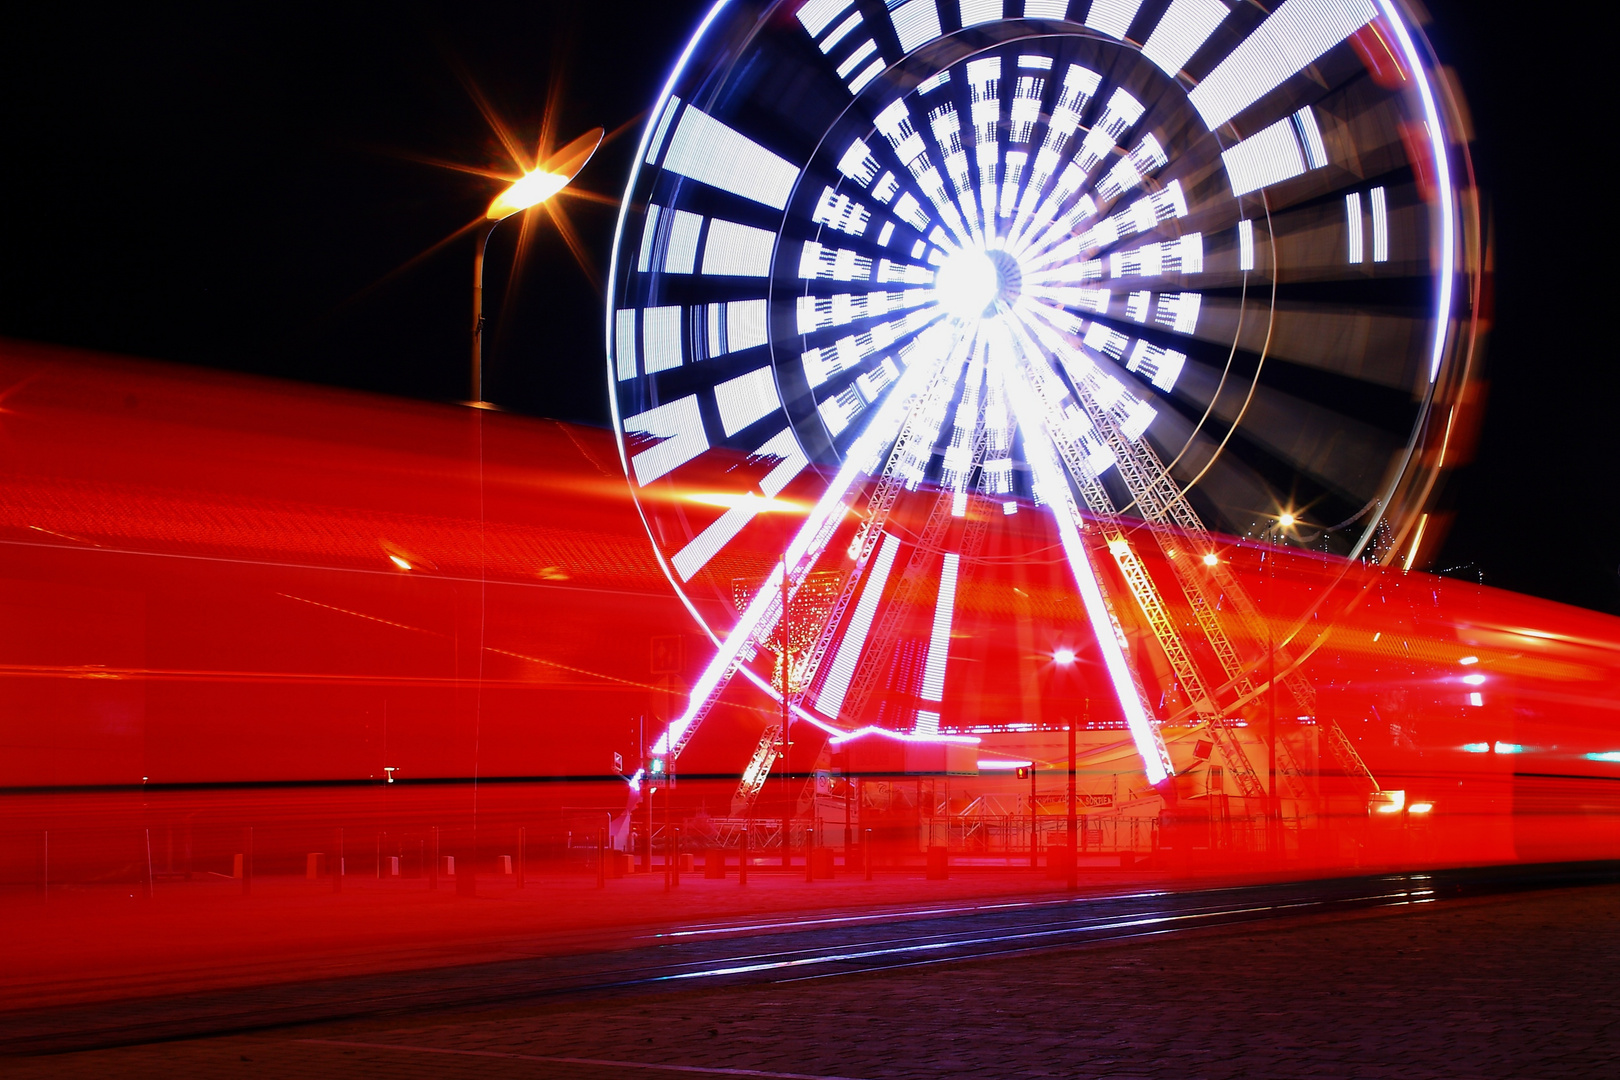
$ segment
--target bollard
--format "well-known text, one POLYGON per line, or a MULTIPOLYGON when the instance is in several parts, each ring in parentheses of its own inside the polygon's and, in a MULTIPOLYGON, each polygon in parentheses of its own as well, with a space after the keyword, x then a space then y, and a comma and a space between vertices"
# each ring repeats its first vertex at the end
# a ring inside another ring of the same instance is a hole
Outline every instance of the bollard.
POLYGON ((871 849, 872 830, 868 828, 863 831, 862 843, 863 847, 862 858, 865 880, 873 881, 873 863, 871 849))

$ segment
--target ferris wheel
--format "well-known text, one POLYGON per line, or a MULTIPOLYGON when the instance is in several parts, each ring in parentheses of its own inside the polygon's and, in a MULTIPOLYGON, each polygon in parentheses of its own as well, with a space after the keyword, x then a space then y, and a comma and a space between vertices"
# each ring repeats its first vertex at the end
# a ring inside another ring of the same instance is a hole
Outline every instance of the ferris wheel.
MULTIPOLYGON (((1393 0, 1287 0, 1266 6, 1209 0, 720 0, 704 18, 651 112, 617 226, 607 325, 608 365, 621 457, 669 580, 713 639, 717 652, 654 751, 678 755, 731 680, 746 678, 837 738, 874 724, 903 738, 942 739, 965 589, 997 536, 1050 550, 1063 570, 1150 785, 1177 771, 1160 729, 1164 714, 1127 642, 1127 625, 1146 629, 1185 700, 1213 734, 1255 691, 1233 626, 1261 615, 1214 552, 1217 536, 1269 536, 1336 556, 1389 561, 1413 545, 1473 347, 1477 243, 1455 106, 1409 13, 1393 0), (873 709, 897 676, 911 680, 899 708, 873 709), (786 646, 782 614, 809 608, 786 646)), ((778 732, 765 730, 738 793, 743 802, 772 765, 778 732)), ((1311 688, 1296 677, 1288 688, 1311 710, 1311 688)), ((1240 776, 1240 747, 1221 743, 1240 776)))

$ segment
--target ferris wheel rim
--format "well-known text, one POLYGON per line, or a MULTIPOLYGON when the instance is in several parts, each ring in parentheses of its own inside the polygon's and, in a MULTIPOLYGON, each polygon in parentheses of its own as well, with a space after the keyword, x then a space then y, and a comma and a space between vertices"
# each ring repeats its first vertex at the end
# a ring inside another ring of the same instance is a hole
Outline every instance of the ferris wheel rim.
MULTIPOLYGON (((1410 479, 1412 462, 1430 424, 1442 373, 1453 370, 1445 361, 1455 324, 1452 315, 1456 307, 1455 277, 1459 271, 1455 229, 1455 190, 1450 180, 1448 124, 1440 122, 1427 70, 1432 53, 1427 57, 1416 55, 1412 34, 1428 46, 1420 31, 1406 32, 1405 17, 1391 0, 1375 0, 1379 10, 1388 14, 1423 92, 1423 103, 1431 119, 1429 145, 1435 157, 1437 173, 1446 181, 1437 185, 1448 242, 1441 246, 1445 263, 1443 271, 1430 267, 1423 276, 1441 279, 1434 302, 1433 317, 1435 323, 1430 372, 1414 421, 1410 424, 1400 456, 1400 464, 1369 502, 1335 529, 1364 518, 1369 507, 1377 506, 1378 513, 1367 520, 1347 560, 1354 560, 1373 539, 1375 526, 1391 511, 1396 492, 1410 479)), ((917 79, 901 90, 889 79, 893 72, 928 48, 944 49, 950 40, 966 33, 966 27, 945 33, 887 65, 880 76, 844 102, 833 119, 826 122, 796 169, 790 192, 777 219, 772 259, 775 263, 778 248, 787 243, 788 222, 812 168, 840 124, 868 98, 898 93, 898 100, 908 98, 926 78, 917 79)), ((646 152, 654 121, 664 111, 680 78, 722 11, 731 5, 730 0, 717 0, 690 41, 653 107, 636 156, 616 227, 606 318, 609 384, 614 376, 613 340, 616 300, 620 287, 620 260, 627 221, 631 213, 632 198, 643 173, 643 165, 652 162, 646 152)), ((1278 276, 1273 272, 1266 341, 1258 354, 1258 366, 1250 376, 1243 407, 1227 427, 1215 452, 1191 481, 1177 485, 1179 498, 1184 499, 1219 461, 1228 442, 1237 433, 1260 385, 1260 376, 1271 353, 1271 336, 1276 324, 1278 276)), ((686 581, 676 574, 637 485, 632 481, 638 513, 651 538, 661 568, 703 632, 718 646, 725 631, 715 627, 689 592, 686 581)), ((973 57, 1037 39, 1089 38, 1107 47, 1140 50, 1141 46, 1129 41, 1108 39, 1070 25, 1065 33, 1041 29, 1011 36, 961 53, 939 68, 940 72, 957 67, 973 57)), ((1235 334, 1222 369, 1220 386, 1207 403, 1199 420, 1186 435, 1181 449, 1163 470, 1168 477, 1170 467, 1179 462, 1212 414, 1229 375, 1238 349, 1238 338, 1235 334)), ((770 356, 768 365, 791 430, 796 430, 797 422, 780 385, 784 366, 792 361, 779 355, 787 341, 773 332, 764 339, 770 356)), ((631 474, 630 459, 618 392, 610 394, 616 440, 625 472, 631 474)), ((773 272, 764 281, 766 311, 778 311, 779 291, 787 287, 773 272)), ((743 51, 764 22, 762 18, 716 71, 733 69, 743 51)), ((1250 271, 1244 270, 1238 311, 1246 313, 1250 271)), ((773 697, 776 692, 745 665, 739 671, 773 697)), ((835 438, 829 437, 825 443, 835 462, 845 455, 835 438)), ((1263 188, 1258 191, 1268 224, 1273 220, 1268 192, 1263 188)), ((1267 239, 1276 265, 1277 232, 1268 226, 1267 239)), ((1187 88, 1182 82, 1183 75, 1172 75, 1170 81, 1185 95, 1187 88)), ((1230 126, 1230 119, 1207 133, 1220 142, 1220 127, 1230 126)), ((762 4, 761 12, 777 11, 783 4, 762 4)), ((818 224, 813 234, 819 237, 828 231, 827 223, 818 224)), ((1122 514, 1140 501, 1135 496, 1118 511, 1122 514)), ((858 114, 863 121, 870 121, 870 115, 858 114)), ((870 122, 859 125, 871 132, 870 122)), ((725 80, 718 78, 715 93, 725 80)), ((997 145, 1006 146, 1004 135, 997 145)), ((1471 356, 1472 341, 1467 346, 1471 356)), ((1466 159, 1466 146, 1461 151, 1466 159)))

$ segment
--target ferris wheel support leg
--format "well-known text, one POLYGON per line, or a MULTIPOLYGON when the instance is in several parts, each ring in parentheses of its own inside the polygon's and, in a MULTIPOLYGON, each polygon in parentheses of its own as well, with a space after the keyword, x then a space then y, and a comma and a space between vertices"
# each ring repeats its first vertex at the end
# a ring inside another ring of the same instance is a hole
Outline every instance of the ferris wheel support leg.
POLYGON ((1160 731, 1136 690, 1121 633, 1110 616, 1100 585, 1079 531, 1080 514, 1067 480, 1056 459, 1050 434, 1042 420, 1041 411, 1025 381, 1012 376, 1010 342, 993 343, 991 353, 1024 439, 1026 453, 1043 500, 1051 507, 1064 551, 1111 682, 1144 767, 1148 782, 1157 788, 1175 773, 1160 731))

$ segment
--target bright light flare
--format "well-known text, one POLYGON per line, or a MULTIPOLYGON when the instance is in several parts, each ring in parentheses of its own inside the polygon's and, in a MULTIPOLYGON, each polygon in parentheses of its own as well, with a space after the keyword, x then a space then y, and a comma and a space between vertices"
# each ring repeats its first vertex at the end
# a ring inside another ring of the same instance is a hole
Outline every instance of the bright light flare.
POLYGON ((706 492, 683 495, 684 501, 728 509, 746 509, 753 513, 783 513, 806 514, 810 508, 794 501, 747 493, 706 492))
POLYGON ((1207 553, 1201 557, 1204 565, 1212 567, 1217 565, 1219 561, 1218 557, 1213 553, 1207 553))
POLYGON ((1430 801, 1413 802, 1406 810, 1411 815, 1422 815, 1430 813, 1433 809, 1433 805, 1430 801))
POLYGON ((936 277, 936 291, 941 305, 956 318, 964 321, 982 318, 1000 290, 999 272, 993 260, 983 251, 976 248, 965 248, 950 256, 940 269, 936 277))
POLYGON ((1053 654, 1053 658, 1054 662, 1061 666, 1070 666, 1076 661, 1076 655, 1073 650, 1066 648, 1057 649, 1053 654))
POLYGON ((1406 793, 1404 789, 1375 791, 1370 797, 1370 802, 1375 812, 1382 814, 1391 814, 1398 813, 1406 806, 1406 793))
POLYGON ((502 192, 490 205, 485 215, 488 219, 498 221, 545 201, 550 198, 568 184, 570 177, 539 170, 535 170, 528 173, 502 192))
POLYGON ((388 557, 391 562, 396 565, 399 569, 408 571, 413 569, 412 565, 405 559, 398 555, 393 554, 389 554, 388 557))
POLYGON ((593 155, 603 140, 604 129, 596 128, 574 140, 543 163, 513 183, 492 202, 486 212, 486 219, 497 221, 547 201, 567 186, 578 174, 593 155))

